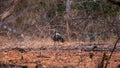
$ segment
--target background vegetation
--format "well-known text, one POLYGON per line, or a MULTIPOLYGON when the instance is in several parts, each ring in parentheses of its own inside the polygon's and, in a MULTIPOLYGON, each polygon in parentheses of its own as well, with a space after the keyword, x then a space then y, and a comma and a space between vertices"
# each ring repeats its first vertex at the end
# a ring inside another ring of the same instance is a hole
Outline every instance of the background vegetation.
MULTIPOLYGON (((117 35, 117 32, 119 32, 119 28, 118 27, 120 26, 119 17, 120 11, 120 7, 111 3, 106 0, 82 0, 84 1, 78 0, 70 0, 70 7, 69 18, 66 19, 66 14, 67 16, 66 9, 66 0, 19 0, 18 4, 15 7, 15 9, 12 15, 6 19, 4 23, 8 26, 12 28, 18 30, 16 31, 23 34, 26 36, 30 36, 46 39, 50 38, 51 34, 52 31, 55 30, 61 33, 66 40, 68 39, 67 37, 71 38, 70 39, 70 40, 79 41, 90 41, 100 40, 105 41, 112 40, 116 39, 117 35), (68 26, 67 27, 66 22, 68 22, 68 26), (68 29, 69 26, 69 30, 66 29, 68 29), (68 33, 69 33, 69 37, 68 34, 68 33), (66 32, 68 31, 70 32, 66 32)), ((13 0, 0 0, 0 14, 1 14, 8 9, 12 1, 13 0)), ((6 30, 1 30, 4 31, 6 30)))

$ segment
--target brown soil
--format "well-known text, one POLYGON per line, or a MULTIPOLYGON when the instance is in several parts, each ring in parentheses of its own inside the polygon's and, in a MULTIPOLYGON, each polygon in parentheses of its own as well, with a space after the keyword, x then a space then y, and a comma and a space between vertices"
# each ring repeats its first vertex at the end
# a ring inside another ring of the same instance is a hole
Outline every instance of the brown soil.
MULTIPOLYGON (((1 37, 0 42, 0 68, 5 68, 5 66, 9 68, 9 66, 11 66, 10 68, 22 68, 20 67, 25 66, 29 68, 98 68, 98 66, 101 62, 104 51, 105 52, 107 56, 106 58, 109 58, 108 57, 110 53, 110 49, 112 48, 112 43, 102 44, 103 45, 97 44, 88 44, 77 42, 73 42, 57 43, 53 44, 53 41, 47 41, 38 39, 36 40, 32 40, 31 38, 27 38, 23 41, 10 40, 5 38, 1 37), (94 45, 96 45, 99 47, 94 51, 92 51, 92 49, 94 45), (104 49, 108 49, 106 50, 102 50, 102 46, 103 48, 104 49)), ((112 57, 108 65, 108 68, 120 68, 120 52, 119 48, 120 46, 118 44, 118 49, 114 52, 112 57)), ((107 59, 104 61, 105 64, 107 59)))

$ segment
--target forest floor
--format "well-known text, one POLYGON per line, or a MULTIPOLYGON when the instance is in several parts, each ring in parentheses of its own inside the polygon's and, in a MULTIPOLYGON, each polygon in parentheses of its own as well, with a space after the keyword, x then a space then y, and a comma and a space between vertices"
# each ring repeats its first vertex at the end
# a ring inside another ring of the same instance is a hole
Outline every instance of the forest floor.
MULTIPOLYGON (((97 43, 92 43, 74 42, 69 42, 59 43, 55 43, 49 39, 47 41, 45 40, 38 39, 27 37, 25 37, 25 39, 21 41, 14 39, 9 39, 2 36, 0 36, 0 68, 26 68, 24 67, 33 68, 98 68, 98 65, 101 63, 102 59, 103 53, 106 53, 107 57, 106 55, 107 59, 109 55, 111 50, 112 50, 114 43, 108 42, 99 44, 97 43), (98 46, 94 49, 93 51, 94 46, 98 46)), ((116 49, 108 65, 108 68, 120 68, 120 45, 118 44, 116 49)), ((103 62, 106 63, 106 60, 103 62)))

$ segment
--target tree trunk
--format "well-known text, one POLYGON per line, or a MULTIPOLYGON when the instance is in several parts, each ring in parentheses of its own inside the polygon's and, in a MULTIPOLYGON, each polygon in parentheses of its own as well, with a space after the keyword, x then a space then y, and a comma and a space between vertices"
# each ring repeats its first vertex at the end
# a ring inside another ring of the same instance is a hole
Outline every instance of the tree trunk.
POLYGON ((70 16, 69 18, 70 10, 70 0, 66 0, 66 19, 65 17, 66 21, 66 26, 67 38, 69 42, 70 40, 70 33, 69 22, 70 16))

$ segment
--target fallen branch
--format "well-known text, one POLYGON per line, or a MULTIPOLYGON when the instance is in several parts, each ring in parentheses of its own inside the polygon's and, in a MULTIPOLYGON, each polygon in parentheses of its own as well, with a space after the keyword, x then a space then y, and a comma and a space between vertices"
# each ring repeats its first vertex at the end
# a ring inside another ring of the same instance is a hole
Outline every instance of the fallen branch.
POLYGON ((111 58, 114 51, 115 51, 118 41, 119 43, 120 38, 120 36, 115 43, 113 48, 107 61, 104 68, 107 68, 109 62, 111 58))

